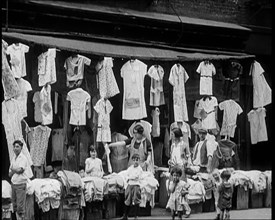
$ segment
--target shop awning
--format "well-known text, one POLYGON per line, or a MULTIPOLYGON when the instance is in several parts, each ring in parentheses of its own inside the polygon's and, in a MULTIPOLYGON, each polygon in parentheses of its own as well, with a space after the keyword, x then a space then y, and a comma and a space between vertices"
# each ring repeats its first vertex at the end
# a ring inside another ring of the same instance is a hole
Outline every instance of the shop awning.
POLYGON ((181 51, 169 49, 165 49, 149 46, 139 46, 135 45, 127 44, 104 42, 100 42, 81 40, 72 39, 57 37, 42 35, 25 34, 21 33, 11 32, 2 32, 2 36, 5 40, 5 38, 13 39, 17 42, 19 40, 26 43, 31 43, 57 48, 61 50, 72 51, 72 52, 90 54, 102 56, 107 56, 125 58, 134 58, 146 60, 165 60, 169 61, 176 60, 184 61, 201 60, 208 59, 213 60, 217 60, 233 58, 237 59, 252 58, 256 56, 243 53, 226 52, 216 53, 207 52, 200 50, 203 52, 191 52, 190 48, 186 49, 189 52, 185 52, 183 47, 181 51))

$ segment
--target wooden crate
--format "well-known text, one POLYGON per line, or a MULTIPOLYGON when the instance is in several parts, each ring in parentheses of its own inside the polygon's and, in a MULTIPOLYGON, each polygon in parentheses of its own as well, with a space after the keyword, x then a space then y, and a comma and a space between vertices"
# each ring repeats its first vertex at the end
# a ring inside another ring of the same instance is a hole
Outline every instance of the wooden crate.
POLYGON ((248 209, 249 207, 249 189, 245 190, 244 187, 240 186, 238 186, 234 188, 234 192, 236 189, 236 205, 233 207, 236 207, 237 210, 248 209))
POLYGON ((170 178, 166 177, 160 177, 159 192, 159 207, 164 208, 166 208, 167 203, 169 198, 168 195, 168 191, 166 185, 166 181, 170 178))
MULTIPOLYGON (((151 207, 149 202, 147 202, 146 205, 146 207, 140 207, 139 210, 138 216, 151 216, 151 207)), ((134 207, 132 206, 131 205, 128 216, 130 217, 134 217, 134 207)))
POLYGON ((271 185, 270 187, 267 183, 267 187, 264 195, 264 207, 272 207, 272 190, 271 185))
POLYGON ((115 218, 116 216, 116 208, 117 200, 114 198, 110 198, 112 199, 107 199, 105 205, 106 203, 106 206, 104 212, 105 219, 115 218))
POLYGON ((263 208, 264 206, 264 193, 256 193, 251 190, 249 190, 249 208, 263 208))
POLYGON ((203 213, 202 212, 203 209, 202 208, 203 205, 202 204, 204 203, 200 202, 199 203, 189 204, 189 205, 191 209, 191 214, 203 213))
POLYGON ((202 204, 202 212, 214 212, 215 210, 215 201, 213 193, 212 194, 212 198, 210 199, 206 199, 202 204))

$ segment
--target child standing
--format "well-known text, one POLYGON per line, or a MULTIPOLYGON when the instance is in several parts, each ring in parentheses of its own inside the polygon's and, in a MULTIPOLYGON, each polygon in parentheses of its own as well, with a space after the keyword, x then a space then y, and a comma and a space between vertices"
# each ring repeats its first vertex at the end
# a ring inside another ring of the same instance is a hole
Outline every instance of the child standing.
POLYGON ((230 179, 231 174, 229 170, 224 170, 221 174, 221 176, 222 182, 218 188, 219 196, 218 203, 218 207, 221 211, 220 220, 229 220, 230 218, 230 214, 229 212, 231 208, 232 202, 233 189, 233 185, 229 182, 229 177, 230 179))
POLYGON ((185 211, 185 217, 187 218, 189 217, 191 213, 191 209, 189 206, 187 198, 189 185, 184 181, 179 178, 182 176, 182 171, 180 167, 174 166, 171 171, 172 181, 169 180, 168 189, 168 191, 170 195, 167 204, 166 208, 170 208, 172 216, 172 219, 174 220, 177 212, 179 219, 182 219, 183 211, 184 209, 185 211))
POLYGON ((85 172, 86 176, 98 177, 102 178, 104 173, 101 159, 100 159, 96 157, 97 155, 96 150, 92 144, 90 147, 90 158, 87 158, 85 162, 85 172))
POLYGON ((127 173, 128 185, 125 191, 125 212, 122 218, 123 220, 127 220, 130 207, 132 204, 134 207, 134 215, 135 219, 137 219, 139 210, 139 205, 141 201, 141 196, 140 181, 142 174, 143 171, 140 165, 140 158, 139 154, 135 154, 131 157, 134 163, 127 169, 127 173))
POLYGON ((219 194, 218 189, 222 181, 221 180, 220 174, 218 169, 214 169, 212 173, 212 178, 213 176, 215 186, 213 192, 214 193, 215 205, 217 215, 215 219, 215 220, 219 220, 220 218, 220 210, 218 206, 218 204, 219 194))

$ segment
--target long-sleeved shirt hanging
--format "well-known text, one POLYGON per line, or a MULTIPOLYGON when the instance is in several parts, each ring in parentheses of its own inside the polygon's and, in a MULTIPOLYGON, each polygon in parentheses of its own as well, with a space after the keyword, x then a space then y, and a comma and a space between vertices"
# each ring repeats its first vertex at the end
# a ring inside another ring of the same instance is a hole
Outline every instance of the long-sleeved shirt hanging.
POLYGON ((200 95, 212 95, 213 85, 213 81, 212 77, 216 74, 216 70, 214 65, 210 62, 204 61, 202 61, 199 65, 196 71, 196 72, 200 74, 200 95))
POLYGON ((114 96, 120 93, 112 68, 113 68, 113 61, 111 57, 104 57, 104 59, 98 63, 96 68, 99 69, 98 74, 98 78, 99 86, 98 84, 100 96, 102 98, 109 98, 114 96))
POLYGON ((53 118, 53 111, 51 97, 51 86, 48 84, 42 88, 39 95, 40 100, 41 108, 42 124, 45 125, 47 125, 52 124, 53 118))
POLYGON ((271 89, 266 80, 264 76, 264 72, 265 72, 261 65, 256 61, 251 64, 250 71, 249 75, 252 75, 253 89, 253 108, 256 108, 263 107, 271 103, 272 101, 272 96, 271 98, 272 93, 271 89))
POLYGON ((173 93, 174 113, 174 120, 177 121, 188 121, 188 116, 186 100, 185 91, 185 84, 189 77, 186 71, 183 66, 179 64, 175 64, 171 69, 169 77, 169 82, 173 87, 173 93))
POLYGON ((200 99, 198 109, 199 112, 203 112, 204 117, 202 117, 202 127, 206 129, 213 129, 217 128, 216 117, 216 108, 218 105, 218 103, 216 97, 212 96, 210 97, 208 97, 200 99))
POLYGON ((49 127, 45 126, 38 125, 37 127, 31 128, 31 130, 28 135, 28 139, 30 147, 30 153, 33 163, 34 166, 40 166, 44 164, 48 147, 49 138, 50 136, 51 130, 49 127))
POLYGON ((155 137, 159 137, 160 135, 160 123, 159 118, 160 112, 159 108, 156 107, 156 108, 152 110, 151 114, 152 118, 152 136, 155 137))
POLYGON ((265 119, 266 115, 266 109, 262 107, 255 110, 251 110, 247 115, 248 116, 248 120, 250 123, 250 129, 251 143, 254 144, 264 141, 268 141, 267 131, 265 119))
POLYGON ((163 88, 163 82, 164 72, 163 68, 159 65, 154 65, 150 67, 148 71, 148 75, 151 77, 150 96, 150 106, 157 106, 164 105, 165 103, 163 88))
POLYGON ((9 158, 11 162, 12 161, 14 154, 13 147, 13 143, 14 141, 19 139, 23 142, 23 146, 22 151, 23 153, 27 158, 29 165, 33 164, 31 157, 25 142, 23 138, 22 131, 21 120, 19 106, 18 101, 12 98, 12 99, 5 101, 2 102, 2 124, 4 125, 7 142, 9 154, 9 158))
POLYGON ((72 88, 76 85, 78 86, 81 85, 82 81, 84 77, 84 66, 86 65, 90 65, 91 61, 90 59, 84 56, 77 54, 79 55, 73 56, 75 57, 71 56, 65 60, 64 68, 66 69, 67 82, 66 83, 67 87, 72 88))
POLYGON ((4 92, 4 99, 6 100, 12 98, 14 98, 19 92, 19 88, 14 76, 11 70, 7 60, 6 52, 8 45, 3 39, 2 42, 2 84, 4 92))
POLYGON ((237 115, 240 115, 243 111, 239 104, 237 103, 233 100, 227 100, 220 103, 219 104, 219 108, 224 111, 222 126, 220 134, 221 135, 227 136, 234 137, 236 125, 237 115))
POLYGON ((230 62, 226 69, 226 70, 224 73, 224 89, 223 87, 224 95, 224 99, 231 99, 235 101, 239 101, 240 97, 240 76, 243 72, 243 68, 241 64, 237 62, 230 62))
POLYGON ((78 89, 71 90, 67 95, 67 100, 71 102, 71 112, 69 124, 76 125, 86 125, 86 111, 88 110, 89 106, 88 104, 91 100, 91 98, 88 92, 85 91, 81 88, 76 88, 78 89))
POLYGON ((97 142, 111 142, 111 138, 110 121, 110 114, 113 108, 113 107, 108 99, 104 100, 102 97, 96 104, 94 107, 95 110, 98 114, 98 121, 97 138, 97 142))
POLYGON ((122 66, 121 71, 121 76, 123 79, 123 84, 124 92, 123 96, 122 119, 131 120, 135 120, 145 118, 147 117, 146 107, 145 103, 144 92, 144 78, 147 72, 147 65, 137 59, 133 61, 132 60, 127 62, 122 66))
POLYGON ((38 56, 38 82, 39 86, 43 86, 47 84, 52 84, 56 82, 57 81, 56 76, 56 65, 55 60, 56 54, 56 50, 55 48, 51 48, 47 50, 49 51, 43 53, 38 56))
POLYGON ((19 94, 14 98, 18 101, 19 105, 19 108, 21 117, 23 118, 27 117, 27 104, 28 92, 32 90, 31 84, 26 80, 25 80, 22 78, 16 80, 20 90, 19 94))
POLYGON ((17 43, 19 44, 13 44, 7 47, 7 54, 10 55, 10 62, 12 71, 15 78, 20 78, 26 76, 26 68, 25 53, 28 53, 29 51, 29 46, 25 45, 21 43, 17 43))

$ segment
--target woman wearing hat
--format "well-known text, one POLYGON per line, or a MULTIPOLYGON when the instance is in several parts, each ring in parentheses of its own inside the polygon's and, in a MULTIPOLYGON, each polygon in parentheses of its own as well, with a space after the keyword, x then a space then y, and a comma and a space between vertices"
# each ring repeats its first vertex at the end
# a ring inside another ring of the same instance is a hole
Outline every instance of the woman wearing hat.
POLYGON ((207 130, 204 128, 200 128, 198 131, 200 140, 201 141, 197 142, 194 148, 192 160, 192 164, 195 166, 199 166, 200 167, 199 172, 206 172, 210 173, 211 171, 211 166, 214 150, 215 150, 209 142, 208 144, 206 138, 207 134, 207 130))
POLYGON ((181 137, 183 136, 183 134, 180 128, 175 128, 173 129, 172 130, 172 142, 170 155, 170 159, 168 160, 168 164, 170 168, 177 166, 181 168, 182 172, 182 174, 181 179, 185 181, 186 181, 185 170, 186 167, 190 165, 191 165, 191 154, 189 149, 189 145, 184 142, 181 137))

